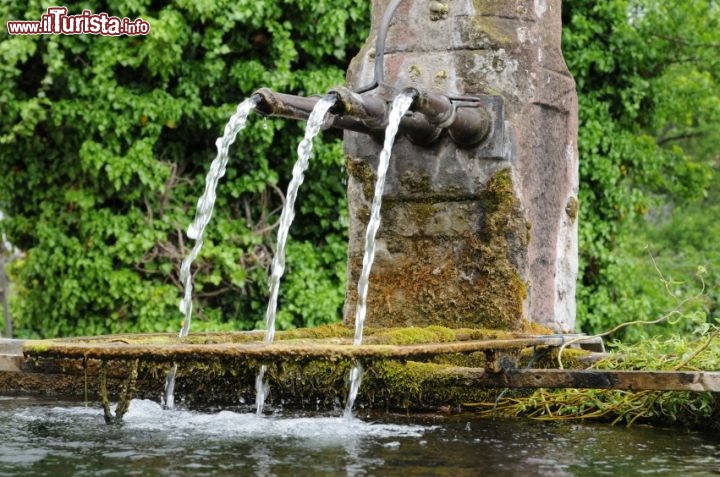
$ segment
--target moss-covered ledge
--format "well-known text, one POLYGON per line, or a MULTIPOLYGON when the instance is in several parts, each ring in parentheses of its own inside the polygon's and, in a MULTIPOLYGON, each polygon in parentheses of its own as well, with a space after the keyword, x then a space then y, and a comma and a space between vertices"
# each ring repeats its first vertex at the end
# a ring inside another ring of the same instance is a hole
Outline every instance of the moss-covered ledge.
POLYGON ((77 398, 98 399, 99 374, 104 369, 109 396, 116 396, 130 373, 130 364, 138 360, 137 396, 157 400, 162 395, 165 375, 174 362, 179 365, 175 393, 178 400, 192 406, 231 405, 253 402, 255 397, 255 378, 261 365, 267 365, 270 388, 269 405, 280 403, 293 407, 333 407, 346 399, 348 371, 355 362, 360 362, 366 371, 357 404, 375 408, 428 409, 456 409, 464 403, 493 398, 500 390, 485 389, 468 381, 464 369, 484 369, 488 350, 510 353, 519 366, 555 366, 551 350, 563 341, 558 335, 533 335, 481 329, 451 329, 438 326, 367 330, 365 345, 352 346, 352 329, 342 325, 329 325, 324 327, 278 332, 276 344, 264 344, 262 332, 232 333, 196 333, 182 339, 173 334, 120 335, 25 342, 22 373, 0 373, 0 393, 14 392, 51 394, 77 398))

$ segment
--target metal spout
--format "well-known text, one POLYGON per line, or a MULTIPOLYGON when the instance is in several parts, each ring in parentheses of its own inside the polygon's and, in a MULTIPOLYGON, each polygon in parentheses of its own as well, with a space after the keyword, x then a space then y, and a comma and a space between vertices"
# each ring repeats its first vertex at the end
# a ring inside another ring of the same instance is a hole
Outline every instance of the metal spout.
POLYGON ((445 128, 451 125, 455 115, 455 107, 447 96, 426 91, 422 91, 412 88, 406 88, 403 92, 412 96, 414 100, 411 106, 411 110, 417 112, 422 113, 428 120, 432 124, 440 128, 445 128))
POLYGON ((330 90, 328 94, 335 95, 338 100, 335 108, 330 111, 341 116, 349 116, 359 121, 371 130, 381 129, 385 129, 387 125, 387 105, 385 101, 376 95, 370 94, 364 96, 354 92, 344 87, 337 87, 330 90))
MULTIPOLYGON (((362 132, 366 132, 375 136, 381 137, 387 126, 387 119, 390 101, 385 96, 391 97, 395 95, 395 91, 385 91, 378 89, 366 94, 359 94, 343 87, 331 89, 329 94, 337 95, 338 101, 335 108, 330 111, 338 115, 332 125, 362 132), (355 125, 360 124, 367 130, 362 130, 345 126, 349 123, 355 125)), ((423 146, 429 146, 441 136, 442 130, 429 122, 423 115, 411 115, 402 117, 399 128, 400 132, 408 136, 413 143, 423 146)))
POLYGON ((320 98, 318 97, 302 97, 275 92, 267 88, 261 88, 251 95, 258 101, 255 107, 256 112, 263 116, 281 117, 307 121, 314 107, 320 98))
MULTIPOLYGON (((254 111, 263 116, 279 117, 307 121, 312 111, 321 97, 304 97, 275 92, 267 88, 261 88, 252 95, 258 101, 254 111)), ((326 120, 324 128, 334 127, 358 132, 372 134, 382 129, 371 128, 360 119, 349 115, 338 115, 344 108, 341 97, 336 93, 329 93, 337 98, 337 103, 329 109, 331 114, 326 120)))
POLYGON ((456 100, 444 95, 426 91, 421 91, 415 88, 408 88, 403 91, 414 96, 414 101, 411 110, 422 114, 430 124, 437 128, 446 130, 453 141, 462 147, 471 147, 477 145, 487 138, 492 128, 492 118, 489 112, 485 109, 473 98, 464 98, 456 100))

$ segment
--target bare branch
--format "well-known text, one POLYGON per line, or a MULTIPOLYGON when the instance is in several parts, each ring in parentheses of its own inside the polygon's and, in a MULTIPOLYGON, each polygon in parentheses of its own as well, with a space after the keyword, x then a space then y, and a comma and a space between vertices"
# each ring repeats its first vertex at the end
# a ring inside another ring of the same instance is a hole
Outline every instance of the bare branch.
POLYGON ((703 131, 695 131, 693 132, 686 132, 679 134, 665 137, 661 137, 656 140, 656 144, 660 146, 672 141, 678 141, 686 139, 690 139, 704 136, 706 133, 703 131))
POLYGON ((653 37, 664 40, 676 45, 680 45, 692 48, 720 48, 720 43, 695 43, 684 39, 679 37, 671 37, 671 36, 654 33, 650 33, 653 37))

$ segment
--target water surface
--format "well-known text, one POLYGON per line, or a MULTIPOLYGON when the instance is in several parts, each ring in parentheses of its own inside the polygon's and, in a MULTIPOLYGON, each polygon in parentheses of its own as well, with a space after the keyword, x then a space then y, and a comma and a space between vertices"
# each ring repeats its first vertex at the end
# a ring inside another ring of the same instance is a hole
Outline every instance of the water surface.
POLYGON ((548 423, 525 420, 488 420, 468 416, 426 416, 370 415, 360 410, 349 423, 339 410, 333 415, 304 414, 257 416, 253 409, 212 412, 170 411, 153 402, 134 400, 122 426, 106 426, 99 406, 86 407, 81 403, 65 403, 19 398, 0 398, 0 475, 5 476, 233 476, 624 476, 639 475, 674 476, 720 476, 720 440, 717 436, 641 427, 627 428, 583 423, 548 423))

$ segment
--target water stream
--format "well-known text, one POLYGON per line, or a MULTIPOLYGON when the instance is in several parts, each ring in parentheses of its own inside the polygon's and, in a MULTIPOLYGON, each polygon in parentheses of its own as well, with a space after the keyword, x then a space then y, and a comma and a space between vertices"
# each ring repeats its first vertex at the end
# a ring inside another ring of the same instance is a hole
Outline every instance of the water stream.
MULTIPOLYGON (((275 331, 275 322, 280 281, 285 269, 285 247, 290 227, 295 216, 294 207, 298 191, 304 179, 304 173, 308 166, 312 151, 314 138, 318 135, 323 124, 326 114, 336 101, 335 96, 327 96, 320 99, 316 104, 308 119, 304 137, 297 148, 298 158, 294 166, 291 180, 288 187, 278 227, 276 251, 273 260, 269 282, 270 296, 265 316, 266 332, 264 340, 267 344, 273 342, 275 331)), ((256 396, 257 414, 262 414, 265 400, 268 392, 268 386, 264 379, 267 369, 267 365, 262 365, 256 379, 256 396)))
MULTIPOLYGON (((231 117, 225 127, 223 136, 216 140, 217 155, 210 165, 210 169, 206 177, 205 188, 197 203, 195 219, 188 228, 187 233, 188 238, 195 241, 194 246, 182 262, 180 273, 180 280, 184 287, 184 293, 179 307, 184 316, 183 324, 179 333, 180 338, 186 337, 189 333, 192 316, 192 298, 193 288, 191 266, 202 249, 205 230, 211 218, 216 198, 216 190, 219 179, 224 176, 228 160, 228 152, 230 147, 235 141, 238 133, 245 127, 249 114, 257 104, 257 99, 252 97, 247 99, 238 105, 236 111, 231 117)), ((177 366, 175 364, 166 377, 165 392, 165 406, 172 409, 174 405, 174 389, 177 366)))
POLYGON ((650 476, 716 477, 720 472, 720 436, 639 426, 628 428, 581 422, 541 422, 524 419, 479 419, 469 414, 412 416, 362 413, 361 419, 346 420, 338 414, 276 414, 262 417, 238 410, 199 412, 180 408, 170 413, 151 401, 134 400, 122 425, 105 426, 99 406, 85 407, 82 403, 30 398, 0 398, 0 475, 9 477, 82 476, 88 477, 223 476, 231 475, 292 477, 341 476, 413 477, 418 476, 551 477, 650 476))
MULTIPOLYGON (((386 175, 392 150, 401 119, 409 109, 413 101, 412 96, 408 93, 402 93, 394 99, 390 110, 383 148, 380 154, 373 200, 365 237, 365 246, 362 271, 358 283, 358 299, 356 308, 354 345, 362 344, 364 322, 367 310, 367 299, 370 274, 375 254, 376 236, 381 220, 380 214, 386 175)), ((345 415, 349 419, 352 415, 352 409, 362 381, 363 370, 360 364, 356 363, 351 370, 349 376, 349 389, 348 398, 346 402, 345 415)))

